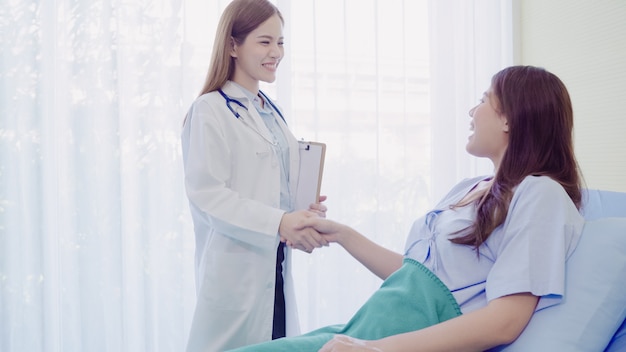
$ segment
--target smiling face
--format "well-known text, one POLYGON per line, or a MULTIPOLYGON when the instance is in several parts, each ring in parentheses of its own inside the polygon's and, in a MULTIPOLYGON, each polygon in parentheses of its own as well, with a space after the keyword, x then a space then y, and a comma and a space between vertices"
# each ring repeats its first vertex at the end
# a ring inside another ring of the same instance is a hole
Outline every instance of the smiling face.
POLYGON ((232 80, 254 93, 257 93, 259 88, 259 81, 271 83, 276 79, 276 71, 279 63, 284 55, 283 40, 283 22, 277 14, 269 18, 248 34, 243 43, 239 44, 233 42, 233 48, 231 54, 235 62, 235 68, 232 80))
POLYGON ((466 149, 473 156, 490 158, 493 163, 496 171, 508 145, 509 138, 508 134, 509 128, 506 117, 498 112, 498 102, 490 87, 484 94, 479 104, 470 110, 469 114, 472 118, 470 125, 470 130, 474 132, 468 138, 466 149))

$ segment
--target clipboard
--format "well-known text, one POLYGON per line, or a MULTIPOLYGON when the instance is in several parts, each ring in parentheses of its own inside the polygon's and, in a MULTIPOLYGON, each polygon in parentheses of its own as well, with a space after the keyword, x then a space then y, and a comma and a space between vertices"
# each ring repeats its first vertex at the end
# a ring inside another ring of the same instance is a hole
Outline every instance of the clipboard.
POLYGON ((319 200, 324 163, 326 145, 323 143, 307 141, 299 141, 299 147, 300 162, 299 171, 299 179, 296 192, 295 206, 295 210, 308 209, 310 204, 315 203, 319 203, 319 200))

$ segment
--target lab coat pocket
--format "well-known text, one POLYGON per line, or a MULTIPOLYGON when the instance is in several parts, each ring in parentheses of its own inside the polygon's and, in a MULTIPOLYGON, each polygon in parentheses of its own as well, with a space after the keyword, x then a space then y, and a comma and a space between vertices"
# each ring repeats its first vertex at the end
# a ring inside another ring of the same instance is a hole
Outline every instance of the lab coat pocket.
POLYGON ((270 151, 266 151, 268 150, 264 151, 256 151, 256 156, 260 159, 265 159, 269 157, 270 155, 270 151))
POLYGON ((259 168, 256 170, 260 170, 262 164, 268 166, 272 167, 269 169, 274 169, 278 166, 277 159, 275 156, 274 151, 270 148, 263 150, 257 150, 256 153, 257 161, 259 164, 259 168))

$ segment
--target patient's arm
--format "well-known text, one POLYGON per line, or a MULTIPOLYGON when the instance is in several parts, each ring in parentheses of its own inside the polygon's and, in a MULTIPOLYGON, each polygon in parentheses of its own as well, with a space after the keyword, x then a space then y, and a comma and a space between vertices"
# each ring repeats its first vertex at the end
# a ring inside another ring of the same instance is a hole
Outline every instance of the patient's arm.
POLYGON ((354 342, 342 341, 338 338, 329 341, 319 352, 369 351, 377 349, 384 352, 389 351, 395 351, 399 352, 408 351, 482 351, 499 345, 511 343, 520 335, 532 316, 539 298, 529 293, 522 293, 501 297, 492 301, 485 307, 424 329, 392 336, 374 341, 367 341, 352 340, 354 342))
POLYGON ((395 271, 401 267, 403 258, 401 254, 394 252, 375 243, 360 233, 348 226, 330 220, 319 218, 311 218, 305 220, 302 226, 309 226, 314 228, 330 242, 334 242, 338 243, 343 247, 356 259, 376 275, 384 280, 395 271))

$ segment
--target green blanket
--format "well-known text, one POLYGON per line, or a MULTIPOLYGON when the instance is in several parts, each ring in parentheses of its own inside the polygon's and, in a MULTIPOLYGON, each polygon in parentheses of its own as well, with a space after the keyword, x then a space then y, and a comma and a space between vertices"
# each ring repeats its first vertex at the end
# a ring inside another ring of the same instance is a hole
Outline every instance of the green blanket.
POLYGON ((461 315, 461 311, 453 296, 446 286, 428 269, 418 262, 407 258, 400 269, 387 278, 382 285, 355 314, 347 324, 333 325, 321 328, 300 336, 284 338, 250 346, 240 348, 230 351, 245 352, 270 352, 317 351, 336 334, 343 334, 362 339, 371 340, 397 334, 421 329, 455 317, 461 315))

